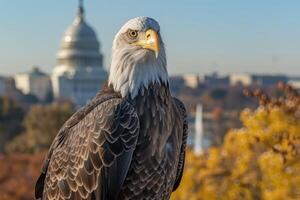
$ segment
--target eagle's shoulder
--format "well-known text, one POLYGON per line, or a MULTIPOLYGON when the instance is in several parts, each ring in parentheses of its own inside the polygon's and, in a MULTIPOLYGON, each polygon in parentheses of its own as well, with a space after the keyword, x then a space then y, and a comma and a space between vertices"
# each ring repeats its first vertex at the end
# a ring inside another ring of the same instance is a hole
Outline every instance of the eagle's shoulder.
POLYGON ((98 93, 88 104, 81 108, 76 112, 68 119, 60 130, 59 132, 63 132, 70 128, 74 126, 79 122, 91 112, 98 106, 107 101, 113 100, 122 102, 121 101, 121 98, 119 94, 117 93, 107 93, 102 91, 98 93))

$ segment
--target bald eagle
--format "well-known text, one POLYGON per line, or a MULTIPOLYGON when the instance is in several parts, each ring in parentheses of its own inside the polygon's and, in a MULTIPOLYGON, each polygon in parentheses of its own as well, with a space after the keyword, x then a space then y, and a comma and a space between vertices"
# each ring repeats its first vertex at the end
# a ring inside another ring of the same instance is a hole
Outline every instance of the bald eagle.
POLYGON ((172 192, 176 190, 181 180, 184 165, 187 130, 186 112, 183 104, 171 95, 169 88, 165 49, 160 33, 160 26, 154 19, 147 17, 137 17, 127 22, 116 35, 113 42, 110 74, 106 85, 91 102, 74 114, 62 127, 52 144, 44 163, 41 174, 36 184, 35 195, 37 199, 53 200, 66 199, 127 200, 139 199, 164 200, 169 199, 172 192))

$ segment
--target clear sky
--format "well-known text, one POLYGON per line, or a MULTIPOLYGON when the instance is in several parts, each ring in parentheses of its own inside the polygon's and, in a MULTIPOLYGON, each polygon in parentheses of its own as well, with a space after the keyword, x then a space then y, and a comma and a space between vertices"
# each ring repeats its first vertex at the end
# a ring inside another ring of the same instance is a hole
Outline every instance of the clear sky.
MULTIPOLYGON (((216 71, 223 73, 238 72, 244 72, 300 74, 300 0, 294 0, 170 0, 153 0, 149 1, 139 0, 85 0, 85 6, 87 14, 87 19, 97 32, 101 43, 101 50, 105 56, 105 66, 109 68, 110 58, 110 51, 113 37, 123 23, 129 19, 138 16, 150 16, 158 20, 161 25, 161 31, 166 44, 170 73, 175 74, 185 72, 191 72, 206 73, 216 71)), ((78 0, 0 0, 0 74, 11 74, 28 70, 34 65, 40 65, 47 73, 51 71, 56 62, 55 56, 62 36, 66 28, 73 20, 78 4, 78 0)))

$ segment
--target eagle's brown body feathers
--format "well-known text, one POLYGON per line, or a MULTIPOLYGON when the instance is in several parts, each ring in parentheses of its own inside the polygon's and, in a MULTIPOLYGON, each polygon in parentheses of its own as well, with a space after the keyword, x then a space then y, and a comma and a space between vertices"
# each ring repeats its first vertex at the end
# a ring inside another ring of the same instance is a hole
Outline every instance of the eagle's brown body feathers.
POLYGON ((71 117, 62 128, 56 137, 50 149, 41 174, 36 185, 36 197, 46 200, 84 199, 97 200, 168 200, 173 190, 177 188, 180 182, 183 170, 187 131, 186 113, 182 103, 171 96, 168 84, 168 75, 166 65, 166 56, 163 42, 160 33, 160 26, 154 19, 147 17, 138 17, 128 21, 119 31, 115 37, 112 50, 112 61, 107 85, 90 103, 71 117))
POLYGON ((65 124, 53 142, 36 187, 36 197, 45 199, 86 199, 109 200, 131 200, 138 199, 165 200, 169 199, 171 193, 179 184, 182 174, 187 133, 187 126, 184 107, 179 101, 171 96, 167 85, 151 84, 148 89, 142 88, 139 95, 134 98, 123 98, 111 88, 107 87, 94 98, 91 103, 73 115, 65 124))

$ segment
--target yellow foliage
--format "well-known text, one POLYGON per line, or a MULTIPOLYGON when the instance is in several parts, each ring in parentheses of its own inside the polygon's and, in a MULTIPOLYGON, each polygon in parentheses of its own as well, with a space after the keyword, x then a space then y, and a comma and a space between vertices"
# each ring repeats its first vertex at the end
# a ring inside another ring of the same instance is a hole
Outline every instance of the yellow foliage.
POLYGON ((172 196, 171 200, 254 200, 258 199, 267 200, 300 200, 300 194, 300 108, 299 104, 300 100, 299 96, 288 97, 283 100, 281 104, 270 103, 260 106, 254 110, 245 109, 241 114, 242 128, 229 131, 225 137, 223 145, 219 147, 210 148, 206 153, 198 157, 194 155, 192 151, 188 149, 186 160, 185 172, 180 187, 172 196))

